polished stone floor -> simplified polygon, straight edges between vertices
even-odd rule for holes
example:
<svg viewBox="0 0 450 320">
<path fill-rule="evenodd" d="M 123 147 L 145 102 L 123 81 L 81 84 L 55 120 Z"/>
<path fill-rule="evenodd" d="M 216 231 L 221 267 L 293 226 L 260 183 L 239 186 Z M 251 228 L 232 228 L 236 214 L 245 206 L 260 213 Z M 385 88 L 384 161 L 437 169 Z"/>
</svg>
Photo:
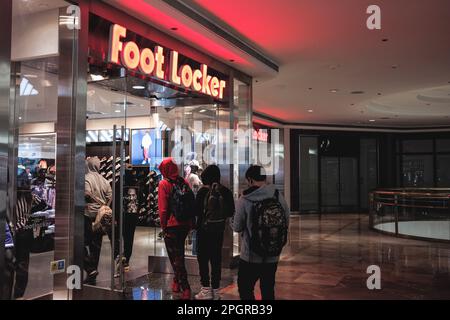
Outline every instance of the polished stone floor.
<svg viewBox="0 0 450 320">
<path fill-rule="evenodd" d="M 342 214 L 328 214 L 326 215 L 311 215 L 292 217 L 289 243 L 285 248 L 278 269 L 276 283 L 276 299 L 429 299 L 450 299 L 450 244 L 403 239 L 383 235 L 368 229 L 368 215 Z M 170 292 L 171 275 L 149 274 L 128 282 L 127 299 L 177 299 Z M 236 283 L 236 270 L 224 270 L 222 295 L 224 299 L 238 299 Z M 368 276 L 367 267 L 371 265 L 378 265 L 381 271 L 381 290 L 368 290 L 366 283 Z M 199 289 L 199 277 L 189 277 L 194 291 Z"/>
</svg>

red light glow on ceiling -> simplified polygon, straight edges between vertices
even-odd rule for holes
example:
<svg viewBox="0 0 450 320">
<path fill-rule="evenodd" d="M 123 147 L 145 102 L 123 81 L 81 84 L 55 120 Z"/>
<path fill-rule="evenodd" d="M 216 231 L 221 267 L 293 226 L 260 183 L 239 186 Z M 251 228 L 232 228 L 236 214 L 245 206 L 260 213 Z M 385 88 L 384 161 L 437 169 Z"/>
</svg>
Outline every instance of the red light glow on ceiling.
<svg viewBox="0 0 450 320">
<path fill-rule="evenodd" d="M 221 59 L 225 62 L 233 61 L 233 65 L 252 66 L 252 63 L 243 58 L 239 55 L 231 50 L 219 44 L 206 36 L 195 30 L 191 26 L 176 19 L 156 8 L 144 0 L 135 0 L 131 1 L 123 0 L 117 0 L 116 3 L 125 11 L 147 22 L 151 22 L 157 28 L 178 38 L 188 42 L 198 50 L 216 58 Z M 176 31 L 172 30 L 176 27 Z"/>
</svg>

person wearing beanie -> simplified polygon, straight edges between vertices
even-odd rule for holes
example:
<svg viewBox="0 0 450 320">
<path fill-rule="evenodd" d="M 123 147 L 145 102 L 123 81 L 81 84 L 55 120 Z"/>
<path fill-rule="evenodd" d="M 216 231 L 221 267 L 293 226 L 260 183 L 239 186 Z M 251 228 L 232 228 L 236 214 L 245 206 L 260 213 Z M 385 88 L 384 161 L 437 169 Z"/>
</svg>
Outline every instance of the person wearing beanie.
<svg viewBox="0 0 450 320">
<path fill-rule="evenodd" d="M 172 191 L 177 180 L 181 180 L 187 185 L 187 181 L 179 176 L 178 166 L 174 162 L 172 158 L 168 158 L 163 160 L 159 166 L 159 170 L 164 178 L 159 182 L 158 191 L 158 205 L 162 231 L 167 252 L 175 275 L 172 284 L 172 291 L 175 293 L 181 293 L 181 300 L 191 300 L 191 289 L 188 280 L 187 271 L 185 265 L 185 242 L 189 232 L 193 224 L 192 220 L 181 221 L 176 218 L 171 203 Z"/>
<path fill-rule="evenodd" d="M 197 193 L 195 210 L 197 218 L 197 256 L 201 280 L 201 291 L 194 297 L 198 300 L 220 300 L 220 295 L 219 290 L 220 286 L 221 276 L 222 248 L 226 219 L 232 217 L 235 211 L 233 195 L 231 191 L 220 183 L 221 175 L 219 167 L 215 165 L 210 165 L 202 172 L 201 177 L 203 186 Z"/>
</svg>

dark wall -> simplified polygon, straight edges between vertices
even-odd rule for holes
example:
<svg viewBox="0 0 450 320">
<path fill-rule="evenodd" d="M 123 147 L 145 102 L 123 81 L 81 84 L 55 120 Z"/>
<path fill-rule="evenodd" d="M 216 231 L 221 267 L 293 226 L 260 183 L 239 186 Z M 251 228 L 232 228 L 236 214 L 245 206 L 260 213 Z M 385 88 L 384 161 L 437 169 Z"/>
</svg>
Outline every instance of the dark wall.
<svg viewBox="0 0 450 320">
<path fill-rule="evenodd" d="M 402 187 L 399 184 L 401 172 L 399 172 L 401 159 L 397 146 L 404 140 L 427 139 L 450 139 L 450 132 L 428 133 L 382 133 L 337 131 L 319 130 L 310 130 L 292 129 L 290 132 L 291 185 L 291 207 L 293 211 L 299 211 L 299 188 L 300 184 L 299 179 L 299 141 L 300 135 L 318 136 L 321 137 L 330 137 L 337 140 L 348 139 L 349 144 L 356 139 L 369 138 L 373 138 L 377 139 L 378 153 L 377 169 L 378 173 L 378 188 L 387 188 Z M 347 152 L 351 149 L 347 147 L 343 149 L 335 148 L 329 151 L 333 153 Z M 358 154 L 360 150 L 355 150 Z"/>
</svg>

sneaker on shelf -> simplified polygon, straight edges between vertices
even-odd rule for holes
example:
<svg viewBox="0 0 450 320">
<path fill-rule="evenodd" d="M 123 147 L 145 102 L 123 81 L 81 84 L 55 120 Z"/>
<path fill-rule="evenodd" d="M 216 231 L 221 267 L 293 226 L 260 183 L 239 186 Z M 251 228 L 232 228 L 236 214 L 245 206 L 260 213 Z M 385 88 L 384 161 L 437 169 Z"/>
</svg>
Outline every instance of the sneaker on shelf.
<svg viewBox="0 0 450 320">
<path fill-rule="evenodd" d="M 191 300 L 191 289 L 184 289 L 181 296 L 181 300 Z"/>
<path fill-rule="evenodd" d="M 195 295 L 195 299 L 198 300 L 213 300 L 213 291 L 211 287 L 202 287 L 199 293 Z"/>
<path fill-rule="evenodd" d="M 221 298 L 220 289 L 215 289 L 211 290 L 213 291 L 213 300 L 221 300 Z"/>
</svg>

